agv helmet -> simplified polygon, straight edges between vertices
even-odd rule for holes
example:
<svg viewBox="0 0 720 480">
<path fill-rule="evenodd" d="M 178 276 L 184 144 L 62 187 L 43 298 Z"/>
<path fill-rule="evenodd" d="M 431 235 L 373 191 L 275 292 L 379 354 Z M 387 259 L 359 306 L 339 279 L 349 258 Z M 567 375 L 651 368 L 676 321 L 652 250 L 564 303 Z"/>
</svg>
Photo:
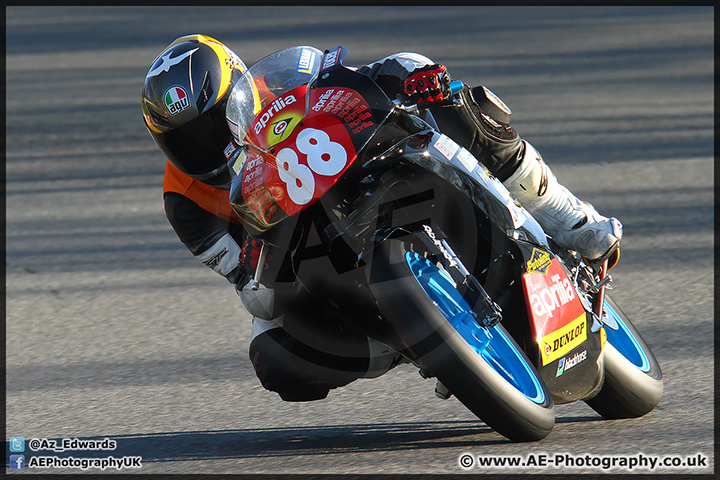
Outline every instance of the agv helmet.
<svg viewBox="0 0 720 480">
<path fill-rule="evenodd" d="M 223 152 L 232 137 L 225 116 L 225 107 L 233 85 L 247 69 L 242 60 L 224 44 L 208 36 L 196 34 L 180 37 L 163 50 L 153 62 L 146 76 L 142 93 L 142 109 L 145 122 L 152 137 L 171 163 L 182 172 L 202 182 L 218 188 L 228 188 L 230 178 L 225 157 Z"/>
</svg>

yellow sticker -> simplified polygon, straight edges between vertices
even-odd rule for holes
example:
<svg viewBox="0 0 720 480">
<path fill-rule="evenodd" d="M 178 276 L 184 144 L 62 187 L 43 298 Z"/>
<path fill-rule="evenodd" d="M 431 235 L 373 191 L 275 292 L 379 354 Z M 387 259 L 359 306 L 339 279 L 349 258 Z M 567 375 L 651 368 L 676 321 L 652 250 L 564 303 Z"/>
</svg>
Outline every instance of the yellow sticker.
<svg viewBox="0 0 720 480">
<path fill-rule="evenodd" d="M 604 326 L 602 326 L 600 330 L 601 334 L 601 350 L 605 348 L 604 347 L 606 343 L 606 331 Z"/>
<path fill-rule="evenodd" d="M 243 148 L 238 155 L 232 166 L 233 169 L 236 175 L 240 175 L 241 170 L 244 165 L 247 158 L 247 153 L 245 149 L 246 148 Z"/>
<path fill-rule="evenodd" d="M 587 338 L 586 319 L 586 314 L 583 312 L 578 318 L 566 325 L 541 338 L 542 358 L 542 364 L 546 365 L 563 356 L 584 342 Z"/>
<path fill-rule="evenodd" d="M 534 248 L 533 249 L 530 260 L 526 263 L 526 267 L 527 273 L 539 273 L 543 275 L 547 275 L 548 268 L 551 264 L 552 260 L 549 253 L 545 251 Z"/>
</svg>

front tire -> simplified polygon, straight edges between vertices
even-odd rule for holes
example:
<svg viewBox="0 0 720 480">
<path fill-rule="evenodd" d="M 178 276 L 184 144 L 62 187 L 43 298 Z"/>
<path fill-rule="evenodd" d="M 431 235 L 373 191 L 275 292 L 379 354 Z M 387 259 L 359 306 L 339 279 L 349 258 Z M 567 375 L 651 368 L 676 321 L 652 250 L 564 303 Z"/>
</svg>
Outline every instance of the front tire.
<svg viewBox="0 0 720 480">
<path fill-rule="evenodd" d="M 469 307 L 457 290 L 450 276 L 427 259 L 428 254 L 422 247 L 416 253 L 414 244 L 406 241 L 390 240 L 378 246 L 375 252 L 374 267 L 369 286 L 381 309 L 405 342 L 408 351 L 420 365 L 426 375 L 436 377 L 472 412 L 497 432 L 515 442 L 536 441 L 546 437 L 553 428 L 555 417 L 552 397 L 532 364 L 504 328 L 500 324 L 485 330 L 476 323 Z"/>
<path fill-rule="evenodd" d="M 606 296 L 605 309 L 609 317 L 617 323 L 618 328 L 614 329 L 606 325 L 607 342 L 604 348 L 605 381 L 598 395 L 586 401 L 588 405 L 605 418 L 610 419 L 633 418 L 642 416 L 653 410 L 658 404 L 661 398 L 663 389 L 662 373 L 659 365 L 651 350 L 638 331 L 625 314 L 612 299 Z"/>
</svg>

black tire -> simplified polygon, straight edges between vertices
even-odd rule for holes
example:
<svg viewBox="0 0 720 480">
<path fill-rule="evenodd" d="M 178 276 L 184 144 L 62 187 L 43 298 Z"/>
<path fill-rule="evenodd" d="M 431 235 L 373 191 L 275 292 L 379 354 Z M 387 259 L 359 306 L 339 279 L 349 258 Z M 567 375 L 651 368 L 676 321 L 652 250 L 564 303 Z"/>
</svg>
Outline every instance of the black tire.
<svg viewBox="0 0 720 480">
<path fill-rule="evenodd" d="M 658 404 L 661 398 L 663 390 L 662 371 L 655 357 L 645 341 L 632 323 L 625 314 L 612 299 L 606 296 L 606 302 L 625 325 L 630 333 L 634 338 L 648 362 L 648 372 L 643 371 L 612 345 L 609 338 L 604 348 L 605 381 L 598 395 L 586 401 L 588 405 L 605 418 L 610 419 L 633 418 L 642 416 L 653 410 Z"/>
<path fill-rule="evenodd" d="M 542 392 L 539 403 L 532 401 L 495 371 L 491 365 L 471 347 L 451 324 L 417 281 L 404 258 L 406 252 L 415 250 L 409 242 L 397 240 L 384 241 L 376 250 L 369 286 L 374 297 L 387 318 L 393 325 L 407 346 L 407 350 L 420 365 L 426 375 L 436 377 L 449 389 L 452 394 L 479 418 L 500 434 L 515 442 L 536 441 L 548 436 L 554 425 L 555 417 L 553 400 L 539 374 L 518 346 L 501 326 L 496 327 L 503 331 L 534 375 Z"/>
</svg>

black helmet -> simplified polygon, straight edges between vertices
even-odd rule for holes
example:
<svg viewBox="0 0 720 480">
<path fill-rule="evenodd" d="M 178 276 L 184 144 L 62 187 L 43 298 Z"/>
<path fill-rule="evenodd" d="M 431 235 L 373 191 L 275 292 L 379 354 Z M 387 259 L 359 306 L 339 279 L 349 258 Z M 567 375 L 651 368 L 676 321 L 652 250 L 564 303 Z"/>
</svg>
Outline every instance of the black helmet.
<svg viewBox="0 0 720 480">
<path fill-rule="evenodd" d="M 171 163 L 182 172 L 204 183 L 221 188 L 226 188 L 230 181 L 224 150 L 232 137 L 225 116 L 225 106 L 233 85 L 246 70 L 246 66 L 238 56 L 222 43 L 210 37 L 196 34 L 180 37 L 163 50 L 154 61 L 146 76 L 142 94 L 142 111 L 147 128 L 155 141 Z"/>
</svg>

